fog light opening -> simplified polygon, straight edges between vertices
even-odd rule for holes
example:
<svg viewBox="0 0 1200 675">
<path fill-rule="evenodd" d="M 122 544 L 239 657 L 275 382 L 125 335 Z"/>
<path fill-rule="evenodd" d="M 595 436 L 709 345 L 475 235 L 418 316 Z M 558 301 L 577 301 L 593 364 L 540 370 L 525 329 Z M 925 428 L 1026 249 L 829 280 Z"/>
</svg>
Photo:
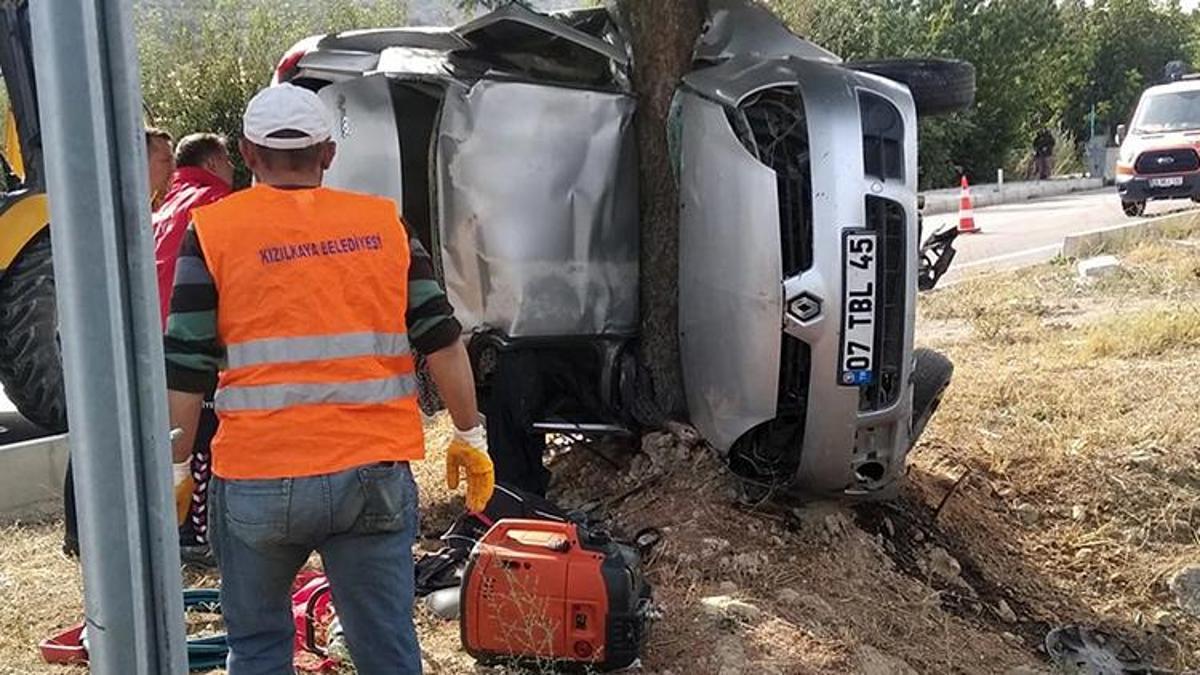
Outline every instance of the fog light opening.
<svg viewBox="0 0 1200 675">
<path fill-rule="evenodd" d="M 884 477 L 887 469 L 883 463 L 875 461 L 861 463 L 855 470 L 856 476 L 859 481 L 873 483 L 881 481 Z"/>
</svg>

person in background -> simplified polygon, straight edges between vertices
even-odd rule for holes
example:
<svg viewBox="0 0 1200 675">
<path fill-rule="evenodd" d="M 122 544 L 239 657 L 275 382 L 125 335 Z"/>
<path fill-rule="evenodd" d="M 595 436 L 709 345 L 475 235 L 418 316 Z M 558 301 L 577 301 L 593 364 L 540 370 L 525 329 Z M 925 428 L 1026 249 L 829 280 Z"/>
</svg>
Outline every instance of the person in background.
<svg viewBox="0 0 1200 675">
<path fill-rule="evenodd" d="M 417 400 L 412 352 L 423 354 L 456 428 L 446 459 L 447 485 L 453 490 L 466 473 L 468 510 L 481 511 L 491 496 L 495 478 L 477 405 L 471 367 L 452 308 L 434 277 L 429 256 L 408 233 L 391 200 L 321 187 L 323 176 L 334 160 L 333 118 L 313 91 L 285 84 L 261 90 L 246 106 L 240 151 L 258 184 L 195 211 L 180 251 L 164 343 L 171 424 L 182 431 L 173 451 L 176 463 L 190 455 L 203 394 L 214 387 L 220 426 L 212 447 L 214 477 L 210 491 L 210 538 L 222 579 L 222 611 L 228 634 L 230 675 L 291 673 L 295 630 L 289 601 L 292 580 L 314 550 L 321 555 L 355 667 L 365 675 L 421 672 L 422 664 L 413 617 L 415 576 L 412 549 L 418 529 L 417 488 L 409 464 L 424 456 L 423 428 Z"/>
<path fill-rule="evenodd" d="M 145 138 L 148 162 L 149 180 L 149 187 L 152 211 L 157 209 L 170 186 L 171 178 L 175 168 L 173 149 L 173 138 L 167 131 L 149 126 L 145 131 Z"/>
<path fill-rule="evenodd" d="M 157 210 L 153 214 L 156 265 L 162 321 L 165 329 L 179 249 L 189 223 L 192 209 L 215 202 L 231 193 L 234 176 L 234 168 L 225 137 L 211 133 L 196 133 L 184 137 L 179 142 L 174 155 L 175 172 Z"/>
<path fill-rule="evenodd" d="M 174 162 L 176 169 L 169 187 L 153 217 L 156 266 L 162 323 L 165 330 L 178 255 L 193 209 L 218 201 L 231 193 L 234 176 L 234 169 L 225 137 L 211 133 L 194 133 L 182 138 L 175 149 Z M 186 562 L 211 564 L 207 543 L 207 494 L 211 468 L 210 445 L 218 427 L 210 390 L 206 395 L 190 460 L 191 485 L 186 481 L 177 495 L 177 517 L 181 521 L 180 532 L 181 555 Z"/>
<path fill-rule="evenodd" d="M 157 209 L 168 189 L 175 166 L 171 135 L 162 129 L 147 127 L 144 131 L 147 155 L 147 164 L 151 212 Z M 71 463 L 68 457 L 64 483 L 63 499 L 64 503 L 64 536 L 62 549 L 64 554 L 70 557 L 78 557 L 79 550 L 78 526 L 74 490 L 73 471 Z"/>
<path fill-rule="evenodd" d="M 1053 156 L 1056 142 L 1052 133 L 1046 128 L 1042 128 L 1036 135 L 1033 143 L 1035 166 L 1038 180 L 1046 180 L 1050 178 L 1053 170 Z"/>
</svg>

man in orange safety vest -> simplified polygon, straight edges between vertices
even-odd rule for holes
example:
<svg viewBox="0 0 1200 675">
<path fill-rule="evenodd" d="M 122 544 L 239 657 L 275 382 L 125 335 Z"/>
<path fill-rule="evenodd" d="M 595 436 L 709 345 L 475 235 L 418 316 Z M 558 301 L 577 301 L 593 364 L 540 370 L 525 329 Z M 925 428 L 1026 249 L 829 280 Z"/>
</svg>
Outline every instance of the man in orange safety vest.
<svg viewBox="0 0 1200 675">
<path fill-rule="evenodd" d="M 494 488 L 493 470 L 477 408 L 471 369 L 451 307 L 434 278 L 429 256 L 407 232 L 391 200 L 320 187 L 335 154 L 330 114 L 312 91 L 286 84 L 259 91 L 246 108 L 241 153 L 258 181 L 254 187 L 195 210 L 178 258 L 165 341 L 172 426 L 183 430 L 174 446 L 176 463 L 188 459 L 203 393 L 215 383 L 219 430 L 212 444 L 213 474 L 209 534 L 221 574 L 223 613 L 229 636 L 231 675 L 291 672 L 293 627 L 289 590 L 294 576 L 314 551 L 321 554 L 351 654 L 359 673 L 420 673 L 421 661 L 412 615 L 414 584 L 412 551 L 418 518 L 417 490 L 409 465 L 425 454 L 412 355 L 422 353 L 457 429 L 446 460 L 451 489 L 466 472 L 468 510 L 482 510 Z"/>
</svg>

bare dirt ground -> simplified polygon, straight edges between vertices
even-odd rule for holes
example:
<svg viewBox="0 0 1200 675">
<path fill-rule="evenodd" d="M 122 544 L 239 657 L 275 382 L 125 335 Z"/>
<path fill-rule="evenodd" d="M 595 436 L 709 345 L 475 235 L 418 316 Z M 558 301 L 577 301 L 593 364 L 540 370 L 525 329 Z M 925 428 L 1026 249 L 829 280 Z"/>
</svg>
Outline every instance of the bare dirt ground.
<svg viewBox="0 0 1200 675">
<path fill-rule="evenodd" d="M 1054 673 L 1040 645 L 1048 629 L 1071 622 L 1103 628 L 1125 639 L 1166 673 L 1200 669 L 1200 620 L 1180 610 L 1167 581 L 1180 567 L 1200 561 L 1200 251 L 1186 243 L 1161 243 L 1127 252 L 1122 273 L 1093 283 L 1077 282 L 1072 265 L 1061 263 L 972 280 L 923 298 L 918 341 L 946 352 L 958 365 L 953 385 L 910 463 L 908 482 L 897 502 L 862 506 L 843 504 L 745 505 L 712 452 L 663 433 L 644 438 L 640 452 L 618 453 L 613 447 L 577 448 L 554 460 L 555 498 L 568 507 L 600 499 L 603 513 L 627 532 L 654 525 L 666 534 L 647 567 L 665 616 L 654 625 L 645 651 L 644 673 L 672 674 L 797 673 Z M 0 531 L 0 674 L 70 672 L 40 664 L 34 646 L 39 639 L 77 619 L 81 606 L 77 567 L 58 553 L 58 525 L 51 523 L 8 526 Z M 430 426 L 430 458 L 418 467 L 425 508 L 424 532 L 429 548 L 462 504 L 442 485 L 442 451 L 448 439 L 444 422 Z M 420 627 L 430 674 L 480 672 L 459 648 L 458 625 L 421 614 Z M 701 600 L 714 595 L 737 600 L 714 611 Z"/>
</svg>

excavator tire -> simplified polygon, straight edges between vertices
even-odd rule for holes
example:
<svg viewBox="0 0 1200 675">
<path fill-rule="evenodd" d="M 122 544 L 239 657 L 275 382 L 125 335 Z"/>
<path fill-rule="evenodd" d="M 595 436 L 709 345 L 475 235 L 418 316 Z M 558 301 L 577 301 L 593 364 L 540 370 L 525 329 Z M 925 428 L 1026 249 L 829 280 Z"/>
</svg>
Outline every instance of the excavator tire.
<svg viewBox="0 0 1200 675">
<path fill-rule="evenodd" d="M 58 339 L 55 285 L 52 264 L 50 235 L 48 229 L 32 239 L 0 279 L 0 381 L 7 396 L 25 418 L 49 432 L 58 433 L 66 431 L 67 426 L 65 393 L 60 347 Z"/>
</svg>

